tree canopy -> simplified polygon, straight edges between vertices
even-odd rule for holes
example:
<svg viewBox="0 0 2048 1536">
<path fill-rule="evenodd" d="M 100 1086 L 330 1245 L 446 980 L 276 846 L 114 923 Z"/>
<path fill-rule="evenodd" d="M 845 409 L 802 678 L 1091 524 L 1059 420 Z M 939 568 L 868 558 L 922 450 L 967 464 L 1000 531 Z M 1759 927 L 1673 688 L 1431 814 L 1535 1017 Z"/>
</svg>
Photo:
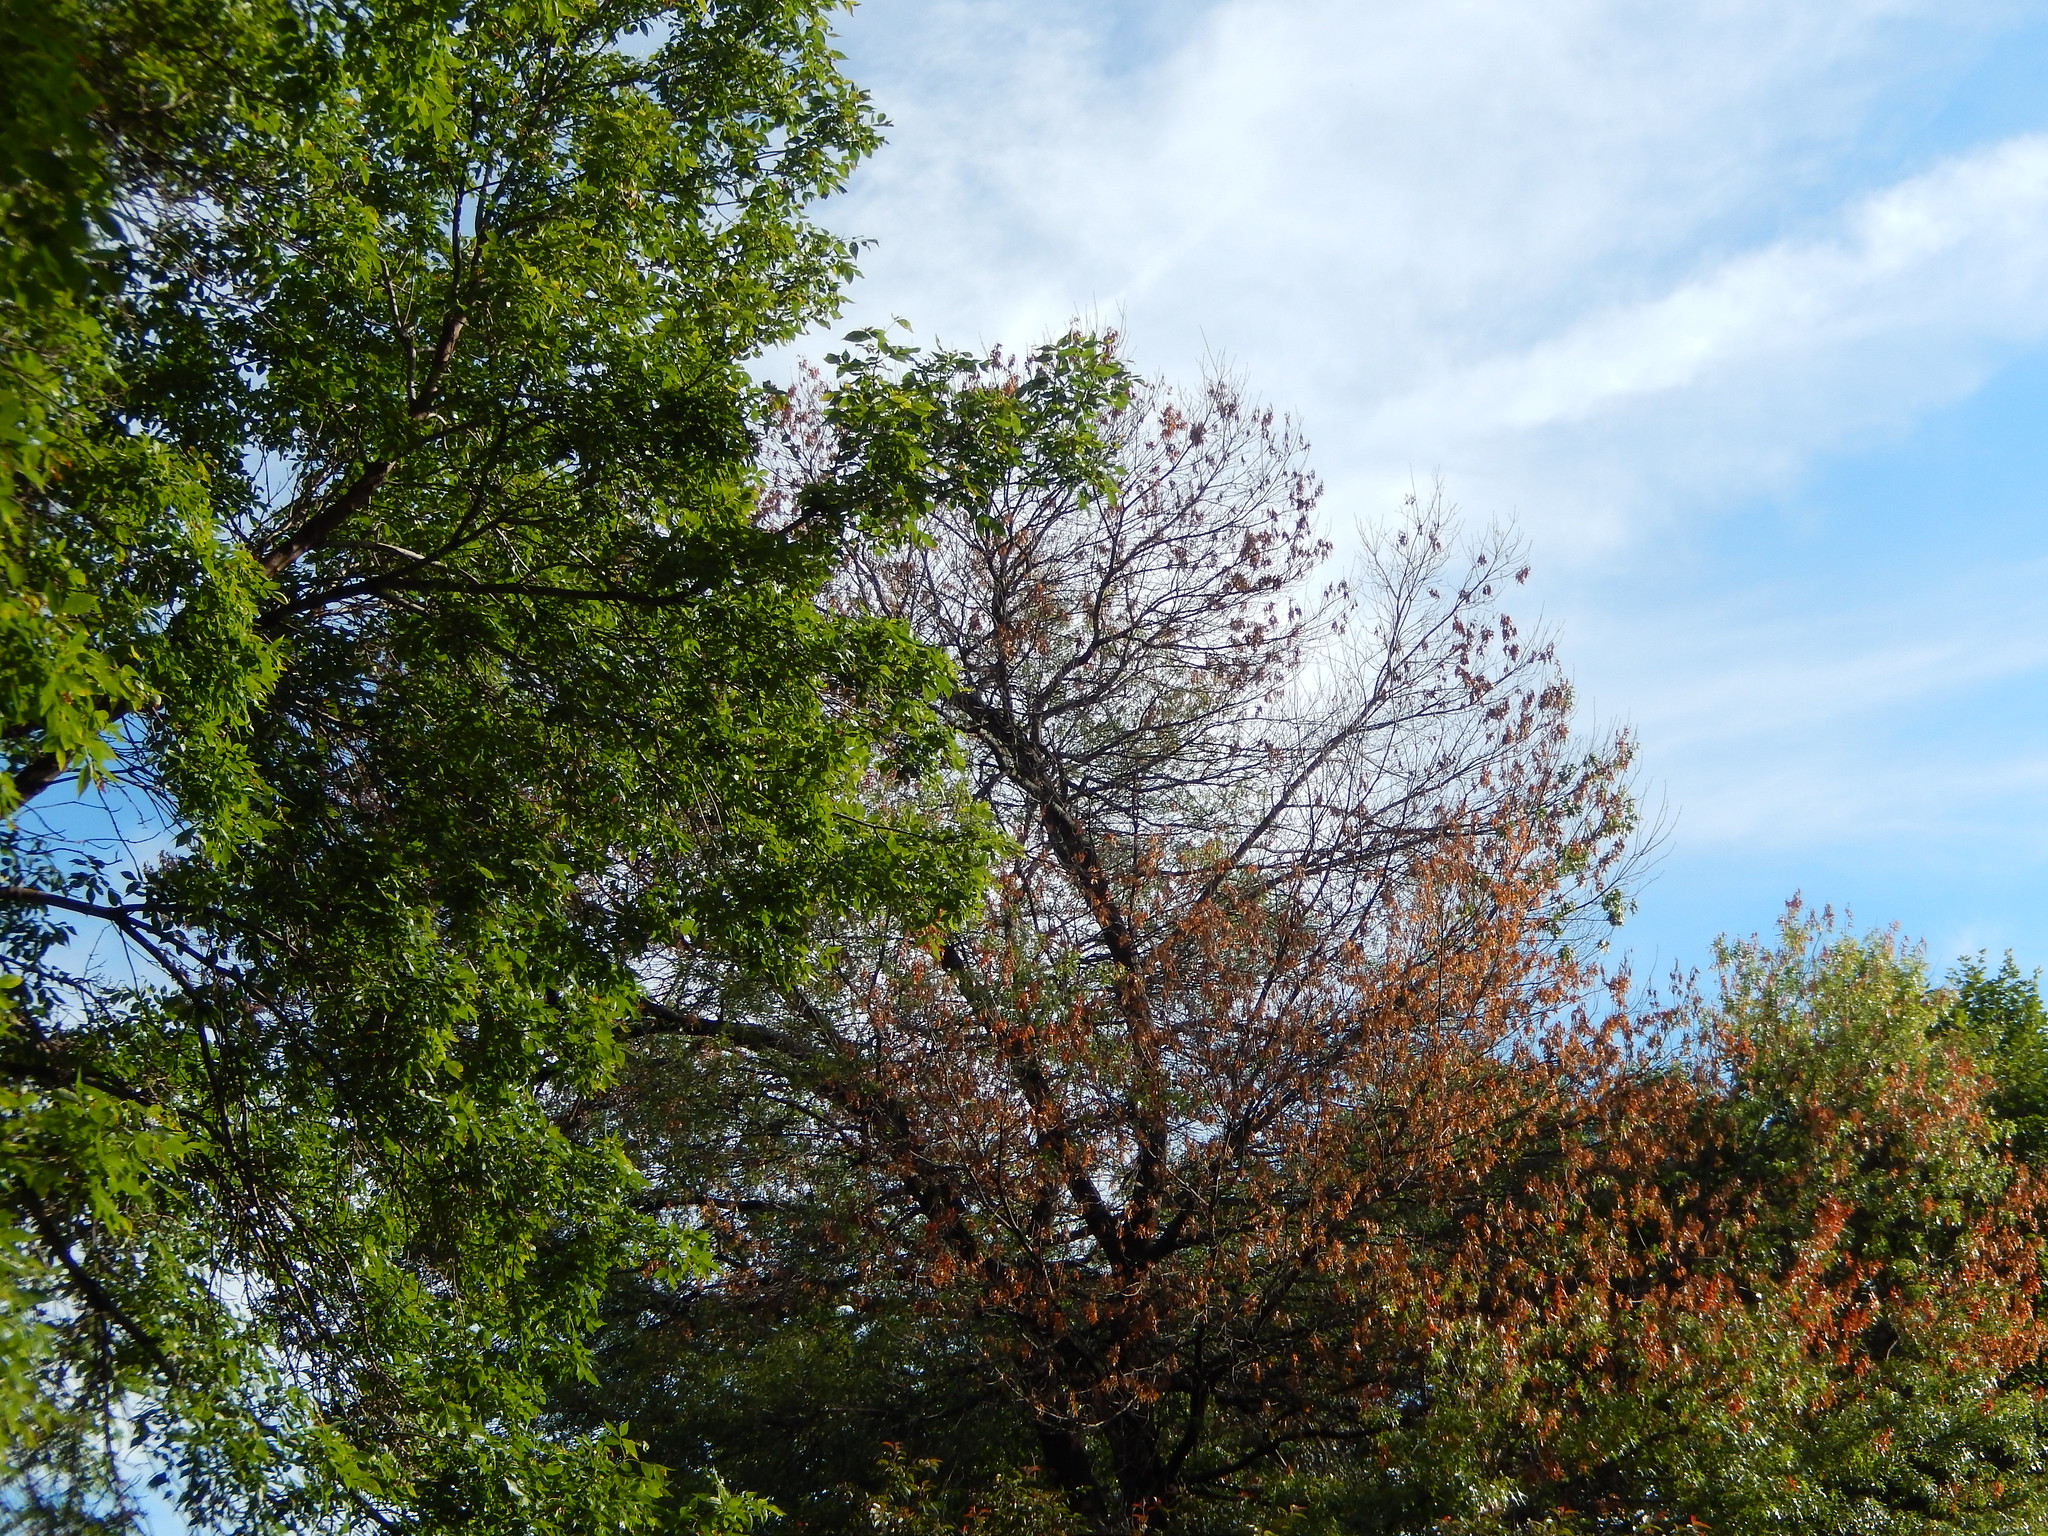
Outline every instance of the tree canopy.
<svg viewBox="0 0 2048 1536">
<path fill-rule="evenodd" d="M 746 1526 L 903 1536 L 1188 1533 L 2000 1532 L 2048 1525 L 2042 1260 L 2048 1233 L 2048 1030 L 2036 979 L 1978 957 L 1937 986 L 1915 949 L 1794 910 L 1773 939 L 1722 944 L 1718 975 L 1659 1002 L 1604 955 L 1640 852 L 1626 738 L 1586 734 L 1555 651 L 1508 612 L 1527 572 L 1510 538 L 1466 540 L 1440 506 L 1414 504 L 1336 569 L 1300 432 L 1226 379 L 1180 391 L 1138 375 L 1114 336 L 1075 329 L 1016 355 L 920 350 L 870 329 L 780 390 L 749 367 L 837 313 L 856 251 L 811 212 L 878 143 L 879 121 L 831 48 L 831 0 L 0 0 L 0 1526 L 27 1531 L 583 1533 Z"/>
<path fill-rule="evenodd" d="M 829 965 L 777 986 L 676 955 L 661 994 L 680 1022 L 588 1110 L 714 1239 L 721 1266 L 703 1277 L 621 1276 L 593 1387 L 564 1400 L 572 1423 L 626 1415 L 672 1460 L 710 1454 L 810 1530 L 1783 1531 L 2009 1529 L 2039 1517 L 2042 1185 L 2027 1161 L 2041 1019 L 2031 983 L 1977 967 L 1943 990 L 1896 940 L 1844 936 L 1795 912 L 1776 941 L 1727 945 L 1716 985 L 1658 1005 L 1600 966 L 1600 935 L 1627 910 L 1627 743 L 1580 738 L 1552 651 L 1501 609 L 1523 572 L 1499 545 L 1459 553 L 1442 518 L 1416 507 L 1346 582 L 1318 586 L 1313 483 L 1292 429 L 1221 381 L 1191 395 L 1139 383 L 1109 408 L 1045 383 L 1074 355 L 978 361 L 924 388 L 973 388 L 993 371 L 1013 394 L 1086 402 L 1112 451 L 1108 485 L 1032 459 L 930 512 L 923 543 L 858 555 L 838 589 L 848 608 L 898 618 L 953 661 L 942 711 L 967 742 L 961 781 L 1005 836 L 984 895 L 950 924 L 905 929 L 873 915 L 834 927 Z M 800 484 L 834 453 L 829 423 L 795 400 L 779 433 L 785 480 Z"/>
<path fill-rule="evenodd" d="M 951 750 L 928 704 L 946 669 L 895 624 L 820 603 L 848 549 L 906 534 L 930 458 L 907 452 L 882 374 L 853 365 L 837 403 L 844 451 L 799 499 L 765 498 L 752 443 L 763 401 L 744 360 L 834 311 L 851 252 L 804 213 L 875 142 L 874 118 L 830 52 L 826 3 L 325 4 L 322 0 L 40 0 L 8 7 L 3 537 L 8 568 L 0 937 L 9 973 L 0 1041 L 0 1415 L 10 1430 L 0 1521 L 132 1524 L 143 1478 L 202 1526 L 617 1530 L 654 1519 L 660 1476 L 616 1426 L 550 1438 L 534 1419 L 549 1384 L 587 1368 L 583 1335 L 613 1267 L 694 1265 L 699 1245 L 635 1203 L 639 1181 L 614 1144 L 565 1134 L 558 1105 L 607 1080 L 644 1016 L 640 959 L 656 945 L 718 955 L 769 976 L 799 972 L 821 910 L 941 912 L 963 900 L 985 839 L 973 820 L 881 815 L 850 793 L 867 774 L 913 780 Z"/>
<path fill-rule="evenodd" d="M 1497 611 L 1516 569 L 1497 549 L 1453 568 L 1441 525 L 1426 518 L 1383 547 L 1366 593 L 1302 591 L 1324 553 L 1307 520 L 1316 490 L 1286 425 L 1220 383 L 1195 398 L 1140 388 L 1105 418 L 1116 478 L 1106 489 L 1029 462 L 973 502 L 936 508 L 923 546 L 862 561 L 847 579 L 849 601 L 902 620 L 952 659 L 956 681 L 942 706 L 970 744 L 965 777 L 1008 841 L 982 908 L 945 933 L 847 930 L 827 978 L 729 1002 L 713 977 L 679 973 L 677 1006 L 755 1020 L 706 1074 L 638 1064 L 649 1103 L 633 1139 L 726 1238 L 734 1271 L 713 1284 L 772 1313 L 810 1295 L 909 1313 L 963 1344 L 984 1385 L 1018 1398 L 1047 1477 L 1097 1524 L 1148 1523 L 1304 1443 L 1367 1434 L 1406 1380 L 1405 1349 L 1421 1319 L 1464 1315 L 1489 1255 L 1423 1234 L 1541 1122 L 1555 1086 L 1531 1058 L 1586 975 L 1569 944 L 1583 908 L 1599 916 L 1628 820 L 1617 747 L 1581 749 L 1550 654 Z M 731 1140 L 731 1148 L 649 1140 L 670 1124 Z M 709 1091 L 718 1103 L 677 1107 L 671 1095 Z"/>
</svg>

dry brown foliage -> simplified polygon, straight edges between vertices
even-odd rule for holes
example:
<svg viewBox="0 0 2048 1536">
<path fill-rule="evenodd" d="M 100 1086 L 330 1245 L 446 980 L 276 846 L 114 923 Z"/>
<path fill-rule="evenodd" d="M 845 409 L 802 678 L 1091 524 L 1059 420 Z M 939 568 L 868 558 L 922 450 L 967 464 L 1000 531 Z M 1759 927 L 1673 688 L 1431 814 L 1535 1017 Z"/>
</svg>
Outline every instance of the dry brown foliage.
<svg viewBox="0 0 2048 1536">
<path fill-rule="evenodd" d="M 1858 1275 L 1837 1239 L 1847 1215 L 1826 1206 L 1771 1252 L 1745 1257 L 1767 1204 L 1721 1156 L 1712 1067 L 1673 1065 L 1660 1021 L 1632 1037 L 1617 982 L 1592 963 L 1628 871 L 1627 741 L 1576 736 L 1569 689 L 1549 645 L 1520 631 L 1500 602 L 1527 574 L 1501 539 L 1458 554 L 1441 507 L 1414 503 L 1395 532 L 1370 538 L 1351 582 L 1311 587 L 1329 552 L 1309 521 L 1318 491 L 1290 425 L 1216 381 L 1192 397 L 1150 388 L 1105 422 L 1119 465 L 1114 497 L 1018 475 L 988 505 L 940 509 L 925 547 L 874 558 L 848 578 L 843 600 L 896 617 L 951 658 L 958 681 L 945 706 L 967 743 L 963 782 L 1008 840 L 980 913 L 951 932 L 845 932 L 831 976 L 775 996 L 728 994 L 679 965 L 673 996 L 743 1122 L 754 1105 L 773 1140 L 734 1130 L 677 1183 L 721 1244 L 732 1294 L 906 1295 L 949 1332 L 967 1336 L 1033 1424 L 1044 1474 L 1097 1530 L 1166 1526 L 1192 1497 L 1233 1495 L 1309 1446 L 1364 1455 L 1462 1394 L 1471 1420 L 1495 1414 L 1503 1466 L 1564 1486 L 1600 1459 L 1572 1422 L 1585 1400 L 1686 1372 L 1749 1318 L 1765 1285 L 1803 1352 L 1859 1348 Z M 797 473 L 823 440 L 799 399 L 783 442 Z M 2030 1302 L 2011 1347 L 2034 1350 Z"/>
</svg>

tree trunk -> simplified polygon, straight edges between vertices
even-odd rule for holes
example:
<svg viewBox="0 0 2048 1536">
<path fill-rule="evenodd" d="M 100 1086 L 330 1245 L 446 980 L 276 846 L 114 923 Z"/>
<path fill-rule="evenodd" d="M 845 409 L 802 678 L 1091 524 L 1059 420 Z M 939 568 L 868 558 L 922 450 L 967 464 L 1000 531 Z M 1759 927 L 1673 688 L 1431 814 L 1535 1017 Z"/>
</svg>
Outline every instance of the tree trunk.
<svg viewBox="0 0 2048 1536">
<path fill-rule="evenodd" d="M 1035 1424 L 1046 1476 L 1063 1492 L 1070 1506 L 1105 1536 L 1126 1536 L 1127 1524 L 1114 1516 L 1096 1476 L 1083 1436 L 1070 1425 L 1040 1417 Z"/>
</svg>

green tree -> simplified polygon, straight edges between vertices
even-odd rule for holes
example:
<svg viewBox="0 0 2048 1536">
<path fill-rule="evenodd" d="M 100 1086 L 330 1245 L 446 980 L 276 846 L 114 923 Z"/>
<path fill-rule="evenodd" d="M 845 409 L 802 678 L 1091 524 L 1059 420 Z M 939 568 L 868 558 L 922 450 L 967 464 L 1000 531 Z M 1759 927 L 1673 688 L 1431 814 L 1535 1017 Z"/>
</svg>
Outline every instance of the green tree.
<svg viewBox="0 0 2048 1536">
<path fill-rule="evenodd" d="M 971 818 L 879 817 L 851 797 L 865 775 L 911 781 L 951 750 L 927 705 L 946 669 L 897 625 L 837 612 L 820 597 L 850 547 L 905 534 L 937 471 L 904 426 L 884 347 L 853 354 L 835 402 L 842 447 L 798 495 L 765 496 L 753 453 L 762 400 L 742 362 L 833 312 L 852 253 L 804 214 L 875 143 L 875 121 L 829 50 L 829 0 L 6 0 L 0 165 L 4 598 L 0 1090 L 0 1520 L 35 1529 L 134 1525 L 145 1477 L 202 1527 L 617 1531 L 657 1519 L 663 1480 L 619 1425 L 557 1434 L 537 1414 L 550 1386 L 585 1369 L 584 1334 L 610 1271 L 700 1263 L 697 1240 L 645 1207 L 619 1148 L 579 1128 L 577 1109 L 650 1030 L 643 958 L 656 947 L 763 975 L 801 974 L 821 909 L 942 913 L 971 886 L 983 841 Z M 991 397 L 969 449 L 1004 442 L 1006 405 Z"/>
<path fill-rule="evenodd" d="M 1944 1027 L 1954 1032 L 1997 1086 L 1989 1104 L 1992 1112 L 2005 1125 L 2013 1152 L 2028 1163 L 2039 1167 L 2048 1151 L 2048 1014 L 2039 991 L 2039 974 L 2023 975 L 2009 952 L 1994 974 L 1982 954 L 1963 961 L 1951 970 L 1947 986 L 1954 999 Z"/>
</svg>

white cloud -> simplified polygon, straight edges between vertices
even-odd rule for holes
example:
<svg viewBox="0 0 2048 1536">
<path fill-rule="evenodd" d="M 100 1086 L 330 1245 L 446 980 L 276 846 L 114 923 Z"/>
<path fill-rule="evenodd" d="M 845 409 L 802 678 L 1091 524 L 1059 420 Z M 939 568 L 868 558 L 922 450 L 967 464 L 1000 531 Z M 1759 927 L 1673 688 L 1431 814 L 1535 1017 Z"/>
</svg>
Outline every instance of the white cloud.
<svg viewBox="0 0 2048 1536">
<path fill-rule="evenodd" d="M 1587 537 L 1613 539 L 1714 502 L 1780 485 L 1812 457 L 1870 430 L 1896 427 L 1975 388 L 1995 364 L 2048 336 L 2048 136 L 2026 135 L 1959 158 L 1859 201 L 1824 236 L 1779 241 L 1736 257 L 1652 300 L 1595 309 L 1535 344 L 1451 368 L 1371 409 L 1359 437 L 1367 462 L 1408 450 L 1478 466 L 1489 491 L 1511 481 L 1537 502 L 1536 525 L 1551 529 L 1568 516 Z"/>
<path fill-rule="evenodd" d="M 1185 374 L 1212 348 L 1242 365 L 1258 388 L 1307 417 L 1333 481 L 1381 499 L 1411 468 L 1448 470 L 1468 503 L 1514 509 L 1546 538 L 1573 527 L 1598 546 L 1672 506 L 1780 481 L 1812 453 L 1972 386 L 1996 344 L 2042 324 L 2048 263 L 2042 143 L 2023 139 L 1857 197 L 1853 145 L 1884 141 L 1872 121 L 1986 43 L 2004 7 L 1900 0 L 1737 0 L 1681 6 L 1614 0 L 1397 0 L 1368 7 L 1329 0 L 1240 0 L 1183 9 L 871 0 L 850 38 L 856 66 L 899 127 L 837 217 L 843 227 L 880 238 L 859 298 L 959 342 L 1020 341 L 1082 312 L 1130 322 L 1142 361 Z"/>
<path fill-rule="evenodd" d="M 1777 244 L 1740 258 L 1651 302 L 1607 309 L 1524 352 L 1487 361 L 1401 399 L 1382 432 L 1446 417 L 1476 420 L 1495 430 L 1520 432 L 1576 423 L 1643 397 L 1713 387 L 1724 377 L 1759 367 L 1807 374 L 1828 357 L 1879 339 L 1932 340 L 1943 346 L 2033 341 L 2048 324 L 2048 136 L 2030 135 L 1973 155 L 1889 189 L 1852 210 L 1839 237 Z"/>
<path fill-rule="evenodd" d="M 1217 354 L 1309 427 L 1338 527 L 1397 506 L 1400 492 L 1439 473 L 1473 516 L 1515 518 L 1528 533 L 1568 656 L 1598 707 L 1642 731 L 1651 790 L 1669 787 L 1682 849 L 1824 850 L 1875 836 L 1952 861 L 2048 860 L 2041 694 L 2038 538 L 1995 568 L 1919 569 L 1918 543 L 1838 509 L 1802 543 L 1752 513 L 1749 526 L 1781 545 L 1750 563 L 1698 553 L 1734 509 L 1796 488 L 1820 464 L 1903 435 L 2048 336 L 2048 134 L 2048 109 L 1991 133 L 1943 124 L 1966 78 L 2041 8 L 2015 0 L 893 0 L 866 0 L 846 37 L 852 68 L 899 126 L 832 218 L 846 231 L 875 237 L 854 318 L 902 314 L 954 344 L 1025 341 L 1079 313 L 1125 323 L 1141 365 L 1184 378 Z"/>
</svg>

